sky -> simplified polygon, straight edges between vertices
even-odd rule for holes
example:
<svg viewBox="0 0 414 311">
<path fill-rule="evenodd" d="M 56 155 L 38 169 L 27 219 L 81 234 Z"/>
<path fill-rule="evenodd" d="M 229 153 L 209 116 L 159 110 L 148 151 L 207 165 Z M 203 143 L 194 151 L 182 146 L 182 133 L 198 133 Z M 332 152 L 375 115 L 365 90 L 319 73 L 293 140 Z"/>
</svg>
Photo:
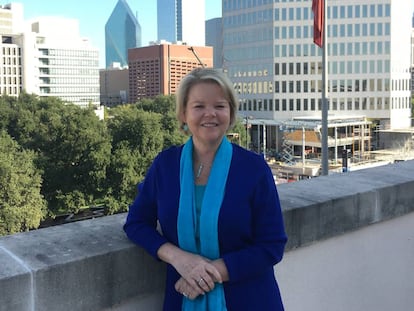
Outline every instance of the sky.
<svg viewBox="0 0 414 311">
<path fill-rule="evenodd" d="M 0 1 L 0 5 L 12 2 L 22 3 L 24 7 L 24 16 L 25 20 L 42 16 L 60 16 L 79 20 L 80 35 L 89 39 L 92 44 L 99 49 L 100 57 L 100 67 L 105 68 L 105 25 L 117 3 L 119 0 L 13 0 L 9 1 Z M 157 39 L 157 25 L 156 6 L 157 0 L 127 0 L 127 2 L 133 12 L 138 16 L 138 20 L 141 26 L 142 36 L 142 45 L 147 46 L 149 42 Z M 222 16 L 221 7 L 221 0 L 205 0 L 206 6 L 206 20 L 213 18 Z"/>
</svg>

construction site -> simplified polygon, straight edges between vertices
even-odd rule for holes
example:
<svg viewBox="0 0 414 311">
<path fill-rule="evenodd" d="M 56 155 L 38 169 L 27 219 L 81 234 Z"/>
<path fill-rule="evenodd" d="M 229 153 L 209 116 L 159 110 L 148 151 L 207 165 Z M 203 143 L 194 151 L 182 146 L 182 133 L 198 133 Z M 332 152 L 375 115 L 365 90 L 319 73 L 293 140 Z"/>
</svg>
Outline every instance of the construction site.
<svg viewBox="0 0 414 311">
<path fill-rule="evenodd" d="M 250 149 L 264 155 L 272 170 L 277 184 L 317 177 L 321 175 L 322 136 L 321 131 L 322 123 L 320 118 L 303 117 L 285 121 L 281 121 L 261 119 L 245 119 L 246 132 L 250 131 Z M 414 129 L 401 131 L 395 130 L 382 129 L 364 117 L 348 117 L 328 116 L 327 136 L 329 174 L 342 173 L 370 167 L 377 166 L 410 159 L 414 159 Z"/>
</svg>

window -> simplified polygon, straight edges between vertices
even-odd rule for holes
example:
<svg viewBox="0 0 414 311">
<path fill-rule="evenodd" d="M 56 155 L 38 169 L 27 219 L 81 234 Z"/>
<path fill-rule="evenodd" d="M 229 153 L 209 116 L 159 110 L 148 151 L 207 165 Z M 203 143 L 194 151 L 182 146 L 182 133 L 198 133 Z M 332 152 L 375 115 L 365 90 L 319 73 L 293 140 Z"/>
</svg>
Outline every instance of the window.
<svg viewBox="0 0 414 311">
<path fill-rule="evenodd" d="M 300 99 L 296 99 L 296 111 L 301 111 L 301 100 Z"/>
</svg>

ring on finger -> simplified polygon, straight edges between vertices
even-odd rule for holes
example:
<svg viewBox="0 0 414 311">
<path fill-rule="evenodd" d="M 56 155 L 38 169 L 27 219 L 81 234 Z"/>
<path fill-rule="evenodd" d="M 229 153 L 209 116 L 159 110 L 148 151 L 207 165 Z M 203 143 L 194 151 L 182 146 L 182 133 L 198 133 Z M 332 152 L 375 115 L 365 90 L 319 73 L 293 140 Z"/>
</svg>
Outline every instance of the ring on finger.
<svg viewBox="0 0 414 311">
<path fill-rule="evenodd" d="M 184 297 L 188 297 L 188 294 L 186 292 L 182 292 L 182 294 Z"/>
<path fill-rule="evenodd" d="M 202 282 L 205 282 L 205 280 L 201 277 L 199 281 L 198 280 L 198 285 L 201 285 Z"/>
</svg>

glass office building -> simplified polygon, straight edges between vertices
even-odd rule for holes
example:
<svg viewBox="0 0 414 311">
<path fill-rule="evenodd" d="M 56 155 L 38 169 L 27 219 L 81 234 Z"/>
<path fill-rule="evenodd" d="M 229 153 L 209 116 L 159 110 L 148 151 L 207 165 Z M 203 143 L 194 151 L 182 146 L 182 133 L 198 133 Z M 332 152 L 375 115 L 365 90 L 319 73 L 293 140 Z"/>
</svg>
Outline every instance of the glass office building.
<svg viewBox="0 0 414 311">
<path fill-rule="evenodd" d="M 106 68 L 110 67 L 113 62 L 120 63 L 122 67 L 128 66 L 128 49 L 130 48 L 141 47 L 141 26 L 125 0 L 119 0 L 114 9 L 105 26 L 105 46 Z"/>
<path fill-rule="evenodd" d="M 214 49 L 214 53 L 213 62 L 215 68 L 222 68 L 223 64 L 222 45 L 222 18 L 213 18 L 205 22 L 206 31 L 205 42 L 206 46 L 212 46 Z"/>
<path fill-rule="evenodd" d="M 239 0 L 223 0 L 223 66 L 232 80 L 240 98 L 240 113 L 258 118 L 278 120 L 287 120 L 297 117 L 315 117 L 321 115 L 322 69 L 322 50 L 313 43 L 313 17 L 311 0 L 263 0 L 259 1 Z M 328 88 L 329 114 L 336 116 L 364 116 L 378 121 L 384 129 L 391 128 L 408 128 L 411 124 L 410 61 L 411 45 L 410 47 L 412 10 L 410 1 L 376 0 L 355 0 L 349 1 L 329 0 L 327 11 L 327 26 Z"/>
<path fill-rule="evenodd" d="M 184 42 L 190 45 L 205 46 L 205 0 L 157 0 L 157 33 L 159 42 L 163 40 L 174 43 L 175 42 Z"/>
</svg>

